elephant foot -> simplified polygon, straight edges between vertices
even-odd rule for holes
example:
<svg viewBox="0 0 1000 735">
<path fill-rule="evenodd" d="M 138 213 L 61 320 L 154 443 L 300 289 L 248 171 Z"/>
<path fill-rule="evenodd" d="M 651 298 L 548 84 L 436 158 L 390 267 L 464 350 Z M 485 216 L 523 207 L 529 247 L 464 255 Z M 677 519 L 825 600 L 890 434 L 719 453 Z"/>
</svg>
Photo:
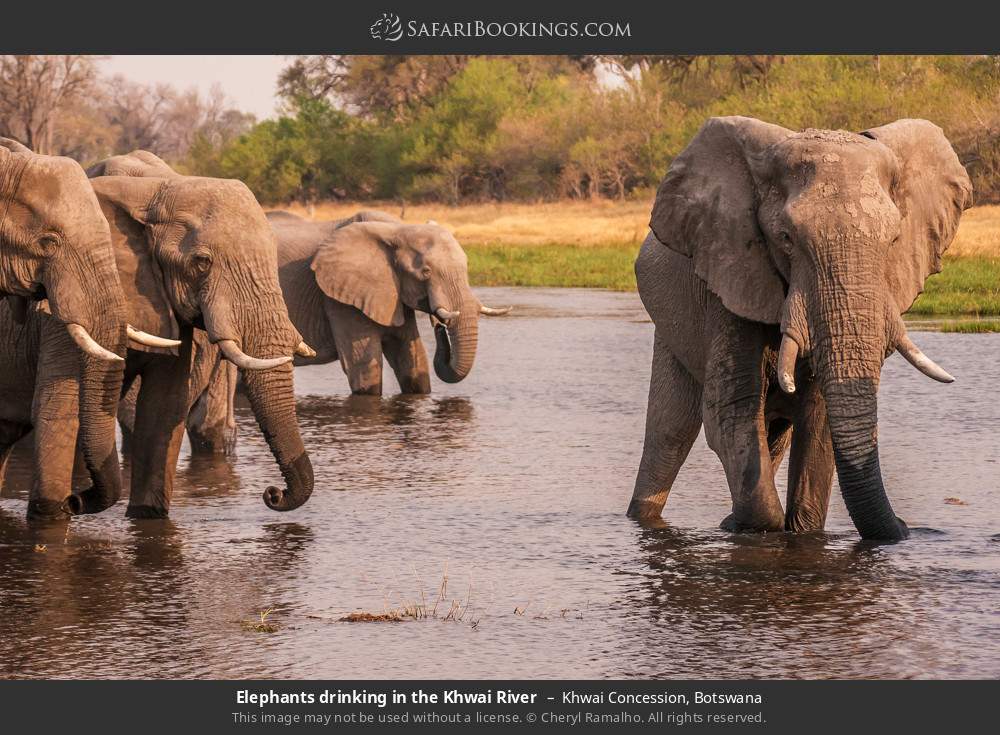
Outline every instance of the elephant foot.
<svg viewBox="0 0 1000 735">
<path fill-rule="evenodd" d="M 720 529 L 733 533 L 756 533 L 779 532 L 784 530 L 784 518 L 742 518 L 731 512 L 720 524 Z"/>
<path fill-rule="evenodd" d="M 27 519 L 34 521 L 66 520 L 82 512 L 82 503 L 76 495 L 71 495 L 61 501 L 43 498 L 30 500 L 27 509 Z"/>
<path fill-rule="evenodd" d="M 130 504 L 127 508 L 126 513 L 126 518 L 139 519 L 163 519 L 168 517 L 168 509 L 164 508 L 146 505 L 134 505 Z"/>
<path fill-rule="evenodd" d="M 805 513 L 798 513 L 786 518 L 784 527 L 786 531 L 797 533 L 822 532 L 825 528 L 825 517 L 821 517 L 816 515 Z"/>
</svg>

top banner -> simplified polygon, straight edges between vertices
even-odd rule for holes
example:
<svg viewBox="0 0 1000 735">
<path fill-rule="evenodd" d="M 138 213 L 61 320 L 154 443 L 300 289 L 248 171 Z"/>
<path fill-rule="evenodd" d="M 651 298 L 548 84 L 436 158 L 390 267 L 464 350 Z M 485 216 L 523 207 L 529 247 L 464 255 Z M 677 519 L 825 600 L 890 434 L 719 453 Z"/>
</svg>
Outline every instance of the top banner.
<svg viewBox="0 0 1000 735">
<path fill-rule="evenodd" d="M 352 54 L 518 54 L 627 53 L 697 54 L 810 53 L 990 53 L 1000 50 L 1000 36 L 996 32 L 996 6 L 953 3 L 930 12 L 912 4 L 890 3 L 715 2 L 711 3 L 617 1 L 610 3 L 577 2 L 547 3 L 517 1 L 495 4 L 432 0 L 418 2 L 395 0 L 360 5 L 287 0 L 262 12 L 253 4 L 174 2 L 168 7 L 120 3 L 76 6 L 53 12 L 32 3 L 6 10 L 0 45 L 5 53 Z"/>
</svg>

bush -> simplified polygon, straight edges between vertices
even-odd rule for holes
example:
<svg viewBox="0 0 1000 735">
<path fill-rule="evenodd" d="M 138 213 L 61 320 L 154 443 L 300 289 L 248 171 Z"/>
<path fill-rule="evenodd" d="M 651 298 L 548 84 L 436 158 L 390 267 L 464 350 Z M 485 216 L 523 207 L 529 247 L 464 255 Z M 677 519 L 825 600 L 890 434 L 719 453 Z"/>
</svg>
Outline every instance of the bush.
<svg viewBox="0 0 1000 735">
<path fill-rule="evenodd" d="M 393 64 L 374 63 L 369 57 L 343 57 L 336 69 L 351 81 L 351 63 L 359 64 L 368 88 L 371 75 L 384 67 L 395 75 L 380 96 L 349 94 L 345 98 L 366 101 L 347 112 L 325 99 L 291 99 L 289 116 L 259 123 L 240 138 L 214 146 L 206 140 L 195 141 L 185 168 L 204 173 L 242 178 L 263 201 L 315 200 L 329 197 L 426 199 L 445 202 L 609 197 L 620 198 L 656 188 L 670 163 L 710 115 L 751 115 L 793 129 L 816 127 L 861 130 L 905 117 L 924 117 L 942 126 L 972 177 L 978 202 L 1000 201 L 1000 63 L 996 57 L 927 56 L 653 57 L 606 58 L 603 69 L 623 69 L 613 83 L 599 82 L 592 63 L 561 57 L 473 57 L 434 67 L 433 85 L 424 83 L 418 56 Z"/>
</svg>

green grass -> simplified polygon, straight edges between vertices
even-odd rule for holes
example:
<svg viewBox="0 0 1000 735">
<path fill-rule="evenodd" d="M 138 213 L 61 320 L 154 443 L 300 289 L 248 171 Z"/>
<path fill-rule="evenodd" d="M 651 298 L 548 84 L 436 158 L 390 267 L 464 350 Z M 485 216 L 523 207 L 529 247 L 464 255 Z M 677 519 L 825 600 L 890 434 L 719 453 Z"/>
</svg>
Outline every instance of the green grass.
<svg viewBox="0 0 1000 735">
<path fill-rule="evenodd" d="M 963 257 L 946 257 L 941 272 L 927 279 L 924 291 L 910 310 L 909 314 L 933 315 L 1000 316 L 1000 258 L 985 256 L 967 256 Z"/>
<path fill-rule="evenodd" d="M 554 244 L 542 245 L 517 245 L 485 244 L 467 246 L 470 280 L 474 286 L 584 287 L 628 291 L 636 290 L 633 264 L 638 248 L 632 245 L 584 246 Z M 928 279 L 924 291 L 908 313 L 914 315 L 971 316 L 1000 316 L 1000 257 L 978 256 L 946 257 L 942 272 Z M 1000 321 L 987 320 L 946 325 L 945 331 L 1000 331 Z"/>
<path fill-rule="evenodd" d="M 977 320 L 975 321 L 965 321 L 946 322 L 940 325 L 940 332 L 967 333 L 974 334 L 1000 332 L 1000 320 Z"/>
<path fill-rule="evenodd" d="M 469 263 L 470 282 L 474 285 L 487 286 L 589 287 L 625 291 L 636 291 L 633 265 L 639 245 L 585 246 L 552 244 L 544 245 L 511 245 L 487 244 L 466 246 Z"/>
</svg>

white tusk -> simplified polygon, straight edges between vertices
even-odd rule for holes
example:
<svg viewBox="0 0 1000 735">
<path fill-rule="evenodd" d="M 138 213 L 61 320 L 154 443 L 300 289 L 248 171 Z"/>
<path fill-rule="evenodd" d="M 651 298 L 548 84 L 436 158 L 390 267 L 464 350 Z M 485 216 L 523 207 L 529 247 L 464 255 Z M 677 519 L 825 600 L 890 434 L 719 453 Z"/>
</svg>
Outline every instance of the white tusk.
<svg viewBox="0 0 1000 735">
<path fill-rule="evenodd" d="M 896 348 L 903 357 L 912 365 L 921 372 L 933 379 L 943 383 L 953 383 L 955 378 L 925 355 L 903 331 L 896 341 Z"/>
<path fill-rule="evenodd" d="M 502 316 L 511 312 L 513 308 L 512 306 L 501 308 L 493 308 L 482 305 L 480 307 L 480 313 L 487 316 Z"/>
<path fill-rule="evenodd" d="M 298 345 L 295 350 L 295 354 L 303 357 L 310 358 L 316 357 L 317 353 L 308 345 L 304 341 L 300 341 Z"/>
<path fill-rule="evenodd" d="M 152 347 L 173 348 L 181 346 L 181 341 L 162 337 L 150 334 L 136 329 L 130 325 L 126 325 L 127 335 L 130 340 L 139 344 Z"/>
<path fill-rule="evenodd" d="M 106 349 L 97 343 L 89 334 L 85 328 L 78 324 L 74 323 L 67 323 L 67 330 L 78 346 L 87 354 L 98 359 L 113 362 L 123 362 L 124 358 Z"/>
<path fill-rule="evenodd" d="M 794 378 L 795 366 L 798 355 L 798 345 L 795 340 L 785 333 L 780 346 L 777 364 L 777 378 L 779 386 L 785 393 L 792 394 L 796 392 L 796 387 Z"/>
<path fill-rule="evenodd" d="M 292 357 L 288 356 L 266 359 L 256 358 L 249 356 L 242 352 L 233 340 L 221 340 L 217 343 L 226 358 L 240 369 L 249 370 L 264 370 L 271 369 L 292 361 Z"/>
<path fill-rule="evenodd" d="M 461 313 L 457 311 L 452 312 L 447 310 L 442 307 L 438 307 L 434 312 L 435 316 L 437 316 L 440 320 L 445 321 L 458 317 Z"/>
</svg>

